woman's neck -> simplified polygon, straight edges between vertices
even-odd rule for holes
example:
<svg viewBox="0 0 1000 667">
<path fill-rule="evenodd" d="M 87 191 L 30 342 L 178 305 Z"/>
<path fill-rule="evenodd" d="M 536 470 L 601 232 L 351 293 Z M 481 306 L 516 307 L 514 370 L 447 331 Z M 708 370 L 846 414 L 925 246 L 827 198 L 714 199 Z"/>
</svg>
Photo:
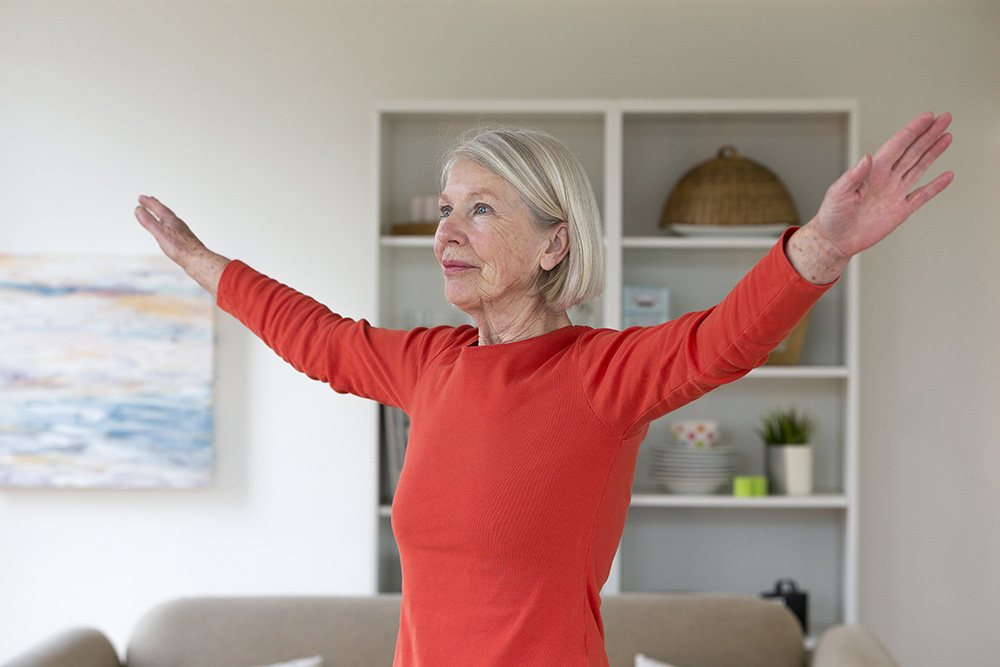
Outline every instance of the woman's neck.
<svg viewBox="0 0 1000 667">
<path fill-rule="evenodd" d="M 516 342 L 543 335 L 572 324 L 566 311 L 552 309 L 545 305 L 537 305 L 525 310 L 510 312 L 506 311 L 492 312 L 485 310 L 471 314 L 479 330 L 479 346 Z"/>
</svg>

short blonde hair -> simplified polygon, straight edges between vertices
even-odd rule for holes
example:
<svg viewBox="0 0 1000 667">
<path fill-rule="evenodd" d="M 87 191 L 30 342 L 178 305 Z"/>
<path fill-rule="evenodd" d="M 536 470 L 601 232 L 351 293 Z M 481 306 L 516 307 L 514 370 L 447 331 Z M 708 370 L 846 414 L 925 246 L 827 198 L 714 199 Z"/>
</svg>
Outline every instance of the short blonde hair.
<svg viewBox="0 0 1000 667">
<path fill-rule="evenodd" d="M 499 126 L 477 129 L 464 135 L 458 144 L 445 155 L 441 172 L 442 190 L 453 165 L 460 160 L 468 160 L 494 173 L 515 188 L 529 208 L 534 223 L 541 229 L 550 229 L 564 222 L 568 225 L 569 252 L 559 265 L 548 271 L 540 270 L 536 289 L 551 307 L 566 310 L 600 295 L 604 290 L 606 271 L 605 249 L 602 236 L 600 212 L 590 181 L 579 160 L 564 144 L 546 132 L 524 127 Z"/>
</svg>

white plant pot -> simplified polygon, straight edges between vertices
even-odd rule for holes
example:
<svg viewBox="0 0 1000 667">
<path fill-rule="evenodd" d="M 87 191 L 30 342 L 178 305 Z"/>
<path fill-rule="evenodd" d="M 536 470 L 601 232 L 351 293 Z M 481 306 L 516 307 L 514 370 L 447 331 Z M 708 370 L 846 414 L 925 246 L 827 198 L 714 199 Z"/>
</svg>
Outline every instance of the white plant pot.
<svg viewBox="0 0 1000 667">
<path fill-rule="evenodd" d="M 812 464 L 812 448 L 808 445 L 768 445 L 768 475 L 771 492 L 777 495 L 802 496 L 811 494 L 813 489 Z"/>
</svg>

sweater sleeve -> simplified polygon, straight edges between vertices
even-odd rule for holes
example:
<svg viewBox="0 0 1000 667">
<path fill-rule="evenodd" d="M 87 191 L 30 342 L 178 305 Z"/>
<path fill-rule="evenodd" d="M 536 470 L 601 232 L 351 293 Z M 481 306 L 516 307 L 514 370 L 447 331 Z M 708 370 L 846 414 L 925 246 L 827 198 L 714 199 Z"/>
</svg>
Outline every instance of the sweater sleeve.
<svg viewBox="0 0 1000 667">
<path fill-rule="evenodd" d="M 311 378 L 328 384 L 338 393 L 348 393 L 405 409 L 411 398 L 413 388 L 425 363 L 463 332 L 447 327 L 401 331 L 373 327 L 366 320 L 353 320 L 336 314 L 320 303 L 254 270 L 236 259 L 227 265 L 221 278 L 217 300 L 219 307 L 234 316 L 290 365 Z"/>
<path fill-rule="evenodd" d="M 831 285 L 817 286 L 803 279 L 790 264 L 784 250 L 787 240 L 795 230 L 791 228 L 762 260 L 744 277 L 719 305 L 705 311 L 690 313 L 661 326 L 595 333 L 595 344 L 581 347 L 581 377 L 595 411 L 612 431 L 627 436 L 654 420 L 745 374 L 766 362 L 769 353 L 786 338 L 794 327 Z"/>
</svg>

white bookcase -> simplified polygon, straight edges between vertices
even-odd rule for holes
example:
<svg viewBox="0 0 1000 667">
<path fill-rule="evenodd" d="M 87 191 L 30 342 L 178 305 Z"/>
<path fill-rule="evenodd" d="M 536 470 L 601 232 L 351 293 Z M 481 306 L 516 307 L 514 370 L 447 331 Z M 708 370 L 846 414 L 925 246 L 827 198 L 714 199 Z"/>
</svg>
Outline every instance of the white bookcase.
<svg viewBox="0 0 1000 667">
<path fill-rule="evenodd" d="M 713 156 L 727 143 L 775 172 L 789 188 L 803 223 L 815 213 L 828 186 L 858 158 L 856 102 L 842 99 L 622 99 L 618 100 L 501 100 L 417 101 L 386 104 L 375 111 L 373 145 L 375 169 L 374 224 L 379 261 L 379 325 L 403 328 L 431 318 L 460 318 L 443 299 L 441 274 L 433 257 L 431 236 L 391 236 L 391 225 L 409 219 L 409 198 L 439 191 L 437 168 L 440 155 L 465 130 L 480 123 L 524 123 L 543 128 L 566 142 L 583 161 L 602 207 L 610 277 L 603 298 L 570 314 L 574 323 L 619 328 L 624 284 L 664 285 L 669 287 L 672 316 L 714 305 L 777 240 L 769 237 L 681 237 L 668 234 L 658 226 L 662 206 L 673 185 L 692 166 Z M 632 504 L 615 567 L 604 592 L 643 590 L 725 591 L 757 595 L 783 577 L 792 577 L 809 593 L 811 630 L 857 619 L 858 271 L 856 259 L 840 282 L 815 307 L 798 366 L 766 366 L 653 424 L 646 443 L 667 440 L 666 421 L 673 417 L 714 418 L 722 423 L 722 437 L 740 451 L 739 474 L 764 474 L 764 449 L 753 429 L 767 410 L 793 405 L 807 409 L 821 424 L 814 443 L 815 495 L 799 498 L 668 495 L 649 482 L 650 447 L 644 446 L 638 460 Z M 382 505 L 379 512 L 380 591 L 399 590 L 398 558 L 389 525 L 390 506 Z"/>
</svg>

